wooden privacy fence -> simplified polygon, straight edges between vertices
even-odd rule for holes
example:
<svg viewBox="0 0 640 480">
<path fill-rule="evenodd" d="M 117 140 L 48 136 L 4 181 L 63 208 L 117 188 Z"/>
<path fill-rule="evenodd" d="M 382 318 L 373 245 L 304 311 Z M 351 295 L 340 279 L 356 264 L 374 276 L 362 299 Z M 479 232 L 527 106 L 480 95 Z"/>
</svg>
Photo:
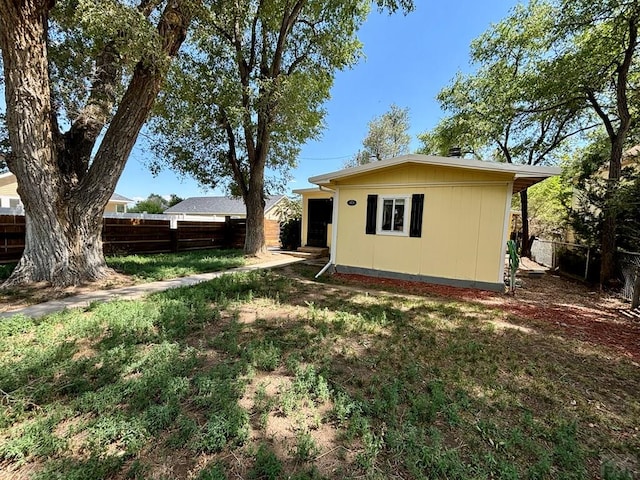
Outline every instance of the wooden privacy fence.
<svg viewBox="0 0 640 480">
<path fill-rule="evenodd" d="M 219 248 L 243 248 L 246 234 L 246 219 L 232 219 L 220 222 L 178 221 L 175 228 L 171 228 L 171 222 L 167 220 L 128 218 L 109 218 L 105 217 L 102 234 L 104 254 L 151 253 L 173 252 Z M 25 218 L 21 215 L 0 215 L 0 263 L 18 261 L 24 249 L 25 237 Z M 279 247 L 279 222 L 265 219 L 265 235 L 267 246 Z"/>
</svg>

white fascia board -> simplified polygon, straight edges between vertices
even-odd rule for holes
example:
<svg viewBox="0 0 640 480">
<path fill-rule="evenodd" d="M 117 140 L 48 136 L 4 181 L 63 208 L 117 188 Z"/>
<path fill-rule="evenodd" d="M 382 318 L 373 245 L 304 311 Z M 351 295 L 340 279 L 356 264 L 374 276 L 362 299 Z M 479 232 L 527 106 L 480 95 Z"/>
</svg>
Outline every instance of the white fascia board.
<svg viewBox="0 0 640 480">
<path fill-rule="evenodd" d="M 529 177 L 552 176 L 560 174 L 561 170 L 557 167 L 546 167 L 510 164 L 506 163 L 491 162 L 453 157 L 443 157 L 414 154 L 410 154 L 397 157 L 328 173 L 308 178 L 309 182 L 320 185 L 330 184 L 334 180 L 370 172 L 394 166 L 410 163 L 468 169 L 472 170 L 502 173 L 512 173 L 516 176 Z"/>
</svg>

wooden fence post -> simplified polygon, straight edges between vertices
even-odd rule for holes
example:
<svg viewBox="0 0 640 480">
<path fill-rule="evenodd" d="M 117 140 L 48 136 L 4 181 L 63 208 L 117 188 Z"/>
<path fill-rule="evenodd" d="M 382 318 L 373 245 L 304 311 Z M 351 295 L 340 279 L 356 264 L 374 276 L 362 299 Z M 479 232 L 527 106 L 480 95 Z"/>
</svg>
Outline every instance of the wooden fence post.
<svg viewBox="0 0 640 480">
<path fill-rule="evenodd" d="M 170 218 L 170 248 L 171 252 L 176 253 L 179 251 L 179 235 L 178 222 L 176 217 Z"/>
<path fill-rule="evenodd" d="M 631 308 L 634 309 L 638 308 L 640 305 L 640 267 L 636 267 L 635 272 L 635 278 L 633 291 Z"/>
</svg>

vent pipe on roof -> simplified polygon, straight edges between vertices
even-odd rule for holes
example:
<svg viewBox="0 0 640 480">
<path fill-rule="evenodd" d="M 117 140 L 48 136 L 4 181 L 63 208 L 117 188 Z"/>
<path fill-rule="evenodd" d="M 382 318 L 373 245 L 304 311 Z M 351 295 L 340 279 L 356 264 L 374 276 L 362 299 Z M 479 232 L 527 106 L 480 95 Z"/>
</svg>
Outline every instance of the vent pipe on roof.
<svg viewBox="0 0 640 480">
<path fill-rule="evenodd" d="M 448 156 L 451 157 L 462 157 L 462 152 L 460 147 L 451 147 L 449 150 Z"/>
</svg>

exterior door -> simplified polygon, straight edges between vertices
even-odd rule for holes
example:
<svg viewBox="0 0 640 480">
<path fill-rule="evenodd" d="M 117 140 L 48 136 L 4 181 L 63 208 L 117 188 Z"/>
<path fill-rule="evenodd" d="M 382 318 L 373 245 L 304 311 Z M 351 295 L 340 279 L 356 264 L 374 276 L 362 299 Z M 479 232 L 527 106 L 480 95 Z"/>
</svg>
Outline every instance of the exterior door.
<svg viewBox="0 0 640 480">
<path fill-rule="evenodd" d="M 307 237 L 307 246 L 320 247 L 327 247 L 327 225 L 332 222 L 332 199 L 308 199 L 308 214 Z"/>
</svg>

